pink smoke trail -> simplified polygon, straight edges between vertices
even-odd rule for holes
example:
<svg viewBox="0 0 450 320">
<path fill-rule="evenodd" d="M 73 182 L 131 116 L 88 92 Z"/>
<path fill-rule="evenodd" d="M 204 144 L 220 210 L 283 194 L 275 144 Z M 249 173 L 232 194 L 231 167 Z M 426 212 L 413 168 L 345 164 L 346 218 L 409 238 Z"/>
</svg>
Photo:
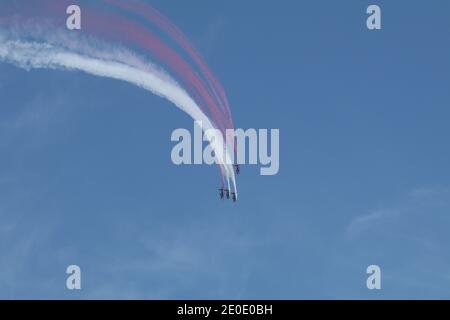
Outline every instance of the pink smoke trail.
<svg viewBox="0 0 450 320">
<path fill-rule="evenodd" d="M 188 63 L 185 62 L 178 54 L 159 39 L 154 33 L 140 25 L 122 17 L 114 13 L 109 13 L 98 10 L 94 7 L 83 5 L 82 13 L 83 29 L 106 36 L 120 42 L 128 41 L 132 40 L 135 45 L 151 52 L 162 62 L 181 78 L 184 84 L 197 102 L 202 106 L 207 107 L 214 122 L 224 135 L 227 127 L 227 122 L 221 114 L 216 102 L 211 96 L 207 87 L 203 81 Z M 40 2 L 40 7 L 38 12 L 50 13 L 54 16 L 61 16 L 61 12 L 65 12 L 66 6 L 69 2 L 65 1 L 56 2 L 52 1 L 47 2 L 43 1 L 44 3 Z M 33 11 L 35 15 L 37 11 Z"/>
<path fill-rule="evenodd" d="M 149 30 L 116 14 L 103 12 L 91 6 L 82 5 L 82 17 L 83 25 L 82 29 L 106 36 L 119 42 L 123 42 L 132 40 L 134 44 L 156 55 L 156 57 L 180 77 L 186 87 L 196 101 L 202 106 L 207 108 L 216 126 L 224 133 L 227 125 L 217 106 L 217 102 L 210 96 L 209 91 L 207 87 L 190 65 L 185 62 L 178 54 L 165 44 L 155 35 Z M 39 1 L 39 6 L 33 6 L 29 5 L 20 10 L 22 15 L 28 16 L 32 19 L 37 16 L 41 15 L 45 17 L 60 17 L 65 18 L 66 16 L 62 14 L 70 3 L 69 1 L 45 1 Z"/>
<path fill-rule="evenodd" d="M 174 72 L 179 75 L 185 85 L 201 105 L 206 105 L 214 121 L 221 131 L 225 129 L 223 121 L 216 104 L 209 94 L 203 82 L 189 64 L 188 64 L 174 51 L 160 40 L 150 31 L 133 22 L 111 13 L 88 11 L 90 12 L 84 14 L 89 22 L 88 28 L 96 32 L 100 32 L 108 37 L 119 41 L 123 41 L 123 39 L 132 40 L 134 44 L 151 52 Z M 92 19 L 88 18 L 91 13 L 93 15 Z"/>
<path fill-rule="evenodd" d="M 83 5 L 83 29 L 87 29 L 107 36 L 120 42 L 132 40 L 136 46 L 137 45 L 153 53 L 163 62 L 177 74 L 179 75 L 195 99 L 201 105 L 206 105 L 210 112 L 216 125 L 223 133 L 227 127 L 227 122 L 223 120 L 216 103 L 210 95 L 209 91 L 193 69 L 175 52 L 169 47 L 162 42 L 150 31 L 115 14 L 109 14 L 102 12 L 98 12 L 91 7 L 87 11 Z M 65 12 L 66 7 L 63 1 L 59 2 L 49 1 L 40 1 L 38 10 L 27 5 L 27 14 L 33 18 L 40 14 L 52 13 L 52 17 L 57 16 L 61 16 L 61 12 Z M 1 17 L 0 23 L 8 22 L 9 17 Z M 205 71 L 211 80 L 210 74 L 204 64 L 202 64 Z M 224 175 L 223 169 L 219 166 L 221 170 L 223 181 Z M 195 56 L 196 52 L 191 50 L 192 55 Z M 196 60 L 202 62 L 198 57 Z"/>
<path fill-rule="evenodd" d="M 118 7 L 132 12 L 137 15 L 143 16 L 144 18 L 148 19 L 154 23 L 175 40 L 189 55 L 198 66 L 201 71 L 204 75 L 210 87 L 212 92 L 227 116 L 227 128 L 234 129 L 231 112 L 225 91 L 220 83 L 212 72 L 207 66 L 204 60 L 179 28 L 154 8 L 146 3 L 131 0 L 126 2 L 115 0 L 103 0 L 106 2 L 114 5 Z"/>
</svg>

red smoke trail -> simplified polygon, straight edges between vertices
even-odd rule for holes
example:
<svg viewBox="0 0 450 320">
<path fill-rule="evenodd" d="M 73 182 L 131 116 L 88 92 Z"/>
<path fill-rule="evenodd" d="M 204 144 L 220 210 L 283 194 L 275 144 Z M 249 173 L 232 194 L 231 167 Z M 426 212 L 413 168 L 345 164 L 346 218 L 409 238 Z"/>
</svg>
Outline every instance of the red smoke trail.
<svg viewBox="0 0 450 320">
<path fill-rule="evenodd" d="M 181 78 L 184 84 L 195 100 L 201 106 L 206 106 L 214 122 L 220 131 L 224 134 L 227 124 L 220 112 L 216 101 L 212 98 L 206 85 L 189 64 L 184 61 L 177 53 L 165 44 L 154 34 L 149 30 L 140 25 L 113 13 L 102 12 L 91 6 L 82 5 L 82 31 L 86 30 L 102 34 L 121 43 L 132 40 L 134 44 L 153 53 L 162 62 Z M 21 6 L 20 11 L 21 16 L 29 17 L 30 20 L 35 21 L 37 16 L 51 17 L 54 21 L 55 16 L 63 29 L 65 27 L 66 9 L 71 2 L 66 0 L 60 1 L 44 1 L 31 5 Z"/>
<path fill-rule="evenodd" d="M 218 107 L 222 102 L 217 96 L 216 91 L 223 92 L 219 94 L 224 95 L 223 90 L 198 54 L 191 46 L 178 29 L 172 29 L 172 25 L 169 21 L 164 25 L 165 20 L 158 15 L 155 15 L 161 26 L 165 27 L 188 53 L 192 56 L 194 61 L 200 66 L 200 70 L 205 74 L 210 85 L 217 101 L 212 98 L 210 92 L 204 82 L 193 69 L 190 65 L 183 60 L 177 53 L 165 44 L 154 34 L 149 30 L 142 26 L 118 15 L 111 13 L 99 12 L 92 7 L 87 10 L 85 4 L 82 8 L 82 30 L 89 30 L 93 32 L 102 34 L 121 43 L 130 41 L 136 45 L 151 52 L 162 62 L 180 77 L 184 85 L 188 88 L 194 99 L 201 106 L 207 106 L 216 126 L 224 133 L 227 128 L 230 128 L 230 122 L 231 116 L 224 119 Z M 65 11 L 70 2 L 63 1 L 45 1 L 39 1 L 39 6 L 26 6 L 26 17 L 32 21 L 36 21 L 36 16 L 42 15 L 46 18 L 50 18 L 57 21 L 60 28 L 65 30 Z M 9 21 L 8 17 L 0 19 L 1 23 Z M 225 175 L 222 167 L 219 165 L 222 175 L 223 180 Z"/>
<path fill-rule="evenodd" d="M 159 39 L 156 35 L 146 28 L 114 13 L 108 13 L 95 8 L 91 6 L 82 5 L 82 31 L 87 30 L 95 33 L 99 33 L 121 43 L 132 40 L 133 44 L 151 52 L 175 73 L 179 76 L 196 102 L 205 109 L 206 105 L 209 114 L 220 131 L 224 134 L 228 124 L 221 114 L 216 102 L 211 96 L 207 87 L 203 81 L 189 64 L 185 62 L 183 58 Z M 27 12 L 55 17 L 66 17 L 65 13 L 67 6 L 72 2 L 65 0 L 61 1 L 39 1 L 39 5 L 36 9 L 29 5 Z M 65 28 L 65 20 L 63 25 Z"/>
<path fill-rule="evenodd" d="M 103 0 L 106 2 L 113 4 L 117 7 L 131 11 L 135 14 L 140 15 L 154 23 L 170 36 L 175 39 L 178 44 L 184 49 L 198 66 L 201 71 L 205 76 L 207 81 L 210 86 L 212 92 L 227 115 L 227 128 L 234 128 L 230 109 L 227 97 L 222 86 L 210 69 L 208 67 L 200 55 L 178 27 L 172 23 L 164 16 L 155 9 L 146 3 L 134 1 L 129 1 L 125 2 L 116 0 Z"/>
<path fill-rule="evenodd" d="M 112 13 L 98 12 L 91 10 L 88 11 L 84 10 L 85 26 L 94 32 L 99 32 L 107 36 L 120 42 L 132 40 L 134 44 L 153 53 L 162 62 L 179 75 L 185 85 L 193 95 L 195 100 L 201 105 L 207 106 L 215 123 L 222 132 L 225 132 L 225 125 L 216 103 L 209 94 L 203 82 L 190 65 L 183 60 L 179 54 L 178 54 L 165 44 L 155 35 L 147 29 L 137 24 Z"/>
</svg>

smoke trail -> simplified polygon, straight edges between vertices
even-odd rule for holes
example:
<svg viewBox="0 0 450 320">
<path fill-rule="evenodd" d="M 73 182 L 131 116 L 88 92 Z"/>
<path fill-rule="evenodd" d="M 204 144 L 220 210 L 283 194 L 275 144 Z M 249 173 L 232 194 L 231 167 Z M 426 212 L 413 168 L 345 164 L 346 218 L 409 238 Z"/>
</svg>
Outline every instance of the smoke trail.
<svg viewBox="0 0 450 320">
<path fill-rule="evenodd" d="M 209 93 L 207 86 L 189 64 L 175 51 L 157 37 L 152 31 L 129 19 L 120 15 L 90 6 L 83 6 L 83 33 L 93 35 L 102 39 L 112 40 L 119 43 L 127 43 L 131 45 L 145 50 L 147 54 L 150 54 L 177 76 L 190 94 L 201 108 L 209 113 L 213 121 L 224 134 L 226 127 L 224 120 L 224 116 L 220 111 L 216 103 Z M 62 17 L 61 12 L 65 12 L 64 3 L 45 0 L 41 0 L 40 5 L 45 4 L 47 6 L 28 6 L 28 11 L 32 8 L 36 8 L 35 14 L 42 16 L 38 20 L 32 16 L 31 12 L 24 15 L 21 9 L 21 15 L 16 17 L 9 22 L 14 24 L 14 29 L 20 30 L 19 34 L 29 34 L 32 29 L 31 37 L 40 39 L 45 37 L 48 43 L 52 40 L 51 33 L 47 30 L 58 29 L 57 25 L 64 25 L 61 21 L 56 24 L 53 17 Z M 35 34 L 40 30 L 40 34 Z"/>
<path fill-rule="evenodd" d="M 218 103 L 226 114 L 227 118 L 226 127 L 232 129 L 233 127 L 233 123 L 230 109 L 227 97 L 224 89 L 211 70 L 210 70 L 201 56 L 186 37 L 180 29 L 153 7 L 146 3 L 141 1 L 131 0 L 126 2 L 115 0 L 104 0 L 104 2 L 109 3 L 117 7 L 130 11 L 134 14 L 142 16 L 156 24 L 160 28 L 175 40 L 188 54 L 197 65 L 205 77 L 211 92 Z"/>
<path fill-rule="evenodd" d="M 233 166 L 233 154 L 234 139 L 226 139 L 226 128 L 233 128 L 227 100 L 223 88 L 199 55 L 179 29 L 150 6 L 132 7 L 139 2 L 130 1 L 131 7 L 121 1 L 122 6 L 115 6 L 123 10 L 105 10 L 101 3 L 81 0 L 83 23 L 82 32 L 69 32 L 65 29 L 66 7 L 73 2 L 69 0 L 15 0 L 0 3 L 1 12 L 7 16 L 0 16 L 0 25 L 8 28 L 9 40 L 20 39 L 28 41 L 3 43 L 1 50 L 3 59 L 29 69 L 34 68 L 50 68 L 66 70 L 80 70 L 93 74 L 131 82 L 171 101 L 196 120 L 201 120 L 206 134 L 209 129 L 218 128 L 223 134 L 222 139 L 213 146 L 212 137 L 207 136 L 219 162 L 223 185 L 232 182 L 234 191 L 236 188 Z M 195 109 L 188 108 L 166 92 L 142 84 L 135 79 L 124 78 L 124 74 L 118 76 L 116 72 L 112 74 L 100 74 L 83 60 L 83 65 L 72 65 L 59 59 L 70 57 L 75 62 L 80 62 L 80 56 L 106 68 L 105 62 L 116 63 L 153 76 L 162 82 L 182 91 L 184 97 L 190 98 L 183 101 Z M 174 40 L 177 45 L 186 51 L 194 64 L 190 64 L 180 55 L 143 24 L 133 20 L 124 10 L 151 21 Z M 163 64 L 164 70 L 135 54 L 135 50 L 144 56 L 150 55 L 152 61 Z M 27 50 L 43 51 L 50 60 L 41 60 L 42 56 L 31 54 Z M 119 50 L 117 45 L 133 48 L 133 51 Z M 100 47 L 103 51 L 98 48 L 99 39 L 105 40 Z M 171 76 L 175 76 L 180 83 L 176 82 Z M 61 41 L 61 34 L 66 38 Z"/>
<path fill-rule="evenodd" d="M 115 53 L 108 52 L 105 56 L 97 47 L 89 49 L 93 56 L 69 51 L 67 49 L 50 44 L 44 43 L 15 40 L 8 40 L 0 34 L 0 60 L 13 64 L 26 69 L 42 68 L 72 71 L 77 70 L 96 76 L 110 78 L 127 82 L 142 88 L 170 101 L 197 121 L 201 121 L 207 137 L 218 161 L 226 176 L 229 184 L 231 179 L 235 191 L 236 186 L 233 168 L 228 154 L 224 152 L 224 142 L 220 136 L 213 136 L 207 132 L 215 127 L 190 96 L 171 78 L 160 70 L 155 70 L 149 65 L 144 62 L 140 62 L 138 57 L 123 50 Z M 140 65 L 148 66 L 143 70 L 124 61 L 126 56 L 135 56 L 134 61 Z"/>
</svg>

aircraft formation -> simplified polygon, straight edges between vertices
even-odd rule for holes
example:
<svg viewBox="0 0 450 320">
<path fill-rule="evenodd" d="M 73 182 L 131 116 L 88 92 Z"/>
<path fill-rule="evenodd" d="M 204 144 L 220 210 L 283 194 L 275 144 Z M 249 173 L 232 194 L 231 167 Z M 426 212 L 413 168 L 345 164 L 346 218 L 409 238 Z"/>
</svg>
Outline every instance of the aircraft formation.
<svg viewBox="0 0 450 320">
<path fill-rule="evenodd" d="M 222 186 L 222 188 L 218 189 L 219 191 L 220 199 L 224 199 L 226 196 L 227 200 L 231 198 L 233 202 L 237 202 L 237 196 L 235 192 L 230 192 L 230 190 Z M 237 175 L 241 174 L 240 173 L 240 167 L 239 165 L 235 165 L 234 167 Z"/>
</svg>

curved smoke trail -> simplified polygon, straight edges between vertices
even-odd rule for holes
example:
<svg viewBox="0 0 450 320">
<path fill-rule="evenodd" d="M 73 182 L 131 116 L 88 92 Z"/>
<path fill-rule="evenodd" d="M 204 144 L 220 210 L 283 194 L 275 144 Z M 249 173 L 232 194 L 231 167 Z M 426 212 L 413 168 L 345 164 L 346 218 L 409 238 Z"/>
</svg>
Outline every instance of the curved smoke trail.
<svg viewBox="0 0 450 320">
<path fill-rule="evenodd" d="M 207 81 L 212 94 L 218 103 L 227 115 L 227 119 L 226 128 L 234 128 L 230 109 L 227 96 L 224 89 L 211 70 L 210 70 L 201 56 L 179 28 L 157 10 L 145 2 L 137 0 L 122 1 L 118 0 L 104 0 L 104 2 L 111 4 L 115 6 L 129 11 L 136 15 L 141 16 L 153 22 L 162 30 L 174 39 L 187 53 L 191 59 L 195 62 Z"/>
<path fill-rule="evenodd" d="M 229 150 L 221 136 L 212 134 L 210 129 L 218 129 L 222 132 L 229 126 L 217 106 L 217 102 L 212 100 L 210 92 L 217 89 L 206 86 L 191 67 L 184 60 L 149 31 L 126 19 L 113 15 L 103 16 L 94 10 L 87 11 L 91 16 L 89 27 L 89 37 L 75 39 L 68 35 L 63 36 L 54 30 L 54 23 L 48 14 L 60 13 L 62 2 L 43 1 L 38 2 L 45 10 L 42 21 L 22 15 L 12 17 L 0 17 L 0 48 L 0 60 L 28 69 L 43 68 L 62 70 L 78 70 L 97 76 L 126 81 L 167 99 L 194 119 L 202 122 L 205 135 L 213 149 L 225 183 L 236 191 L 236 183 Z M 177 83 L 167 72 L 144 59 L 140 55 L 116 45 L 108 45 L 97 39 L 98 35 L 105 35 L 108 40 L 113 39 L 121 42 L 134 41 L 134 45 L 150 51 L 172 69 L 181 79 L 193 97 Z M 207 106 L 207 110 L 201 108 L 203 103 Z M 209 110 L 213 120 L 206 115 Z M 3 29 L 4 24 L 8 27 Z"/>
</svg>

